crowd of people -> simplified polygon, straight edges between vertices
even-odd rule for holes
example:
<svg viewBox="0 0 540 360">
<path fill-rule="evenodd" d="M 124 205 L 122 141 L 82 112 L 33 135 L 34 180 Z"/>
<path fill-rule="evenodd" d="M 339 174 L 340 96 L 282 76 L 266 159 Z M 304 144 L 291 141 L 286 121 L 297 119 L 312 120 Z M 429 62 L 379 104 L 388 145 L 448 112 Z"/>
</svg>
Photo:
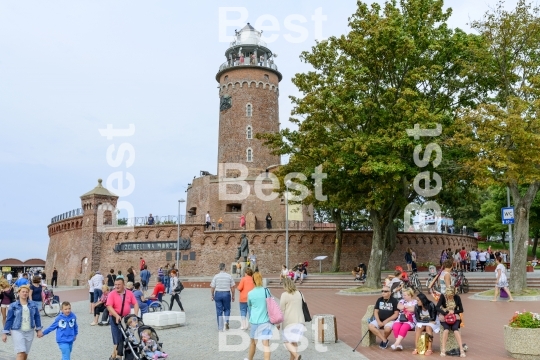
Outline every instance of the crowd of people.
<svg viewBox="0 0 540 360">
<path fill-rule="evenodd" d="M 501 258 L 503 264 L 509 263 L 509 257 L 507 251 L 493 251 L 490 246 L 486 249 L 481 249 L 475 248 L 469 251 L 467 251 L 464 246 L 460 249 L 456 249 L 453 251 L 449 248 L 442 251 L 440 257 L 439 261 L 441 265 L 448 259 L 453 259 L 453 269 L 473 272 L 478 271 L 484 272 L 487 264 L 494 265 L 497 257 Z"/>
<path fill-rule="evenodd" d="M 219 273 L 214 276 L 210 285 L 211 289 L 211 300 L 215 302 L 217 323 L 217 328 L 219 332 L 229 330 L 229 321 L 231 305 L 235 300 L 236 288 L 239 292 L 239 303 L 241 318 L 241 330 L 249 330 L 250 344 L 246 360 L 253 360 L 257 347 L 257 343 L 261 342 L 265 360 L 269 360 L 271 355 L 270 340 L 273 336 L 274 326 L 279 332 L 292 360 L 301 360 L 302 356 L 298 352 L 298 344 L 306 331 L 305 322 L 311 319 L 306 319 L 303 307 L 305 300 L 302 294 L 297 290 L 294 279 L 287 275 L 280 279 L 285 291 L 281 296 L 279 306 L 282 317 L 276 320 L 274 307 L 269 308 L 267 299 L 271 297 L 270 291 L 263 285 L 262 274 L 258 271 L 254 271 L 250 268 L 246 269 L 244 274 L 237 287 L 231 275 L 225 272 L 225 263 L 220 263 L 219 268 Z"/>
</svg>

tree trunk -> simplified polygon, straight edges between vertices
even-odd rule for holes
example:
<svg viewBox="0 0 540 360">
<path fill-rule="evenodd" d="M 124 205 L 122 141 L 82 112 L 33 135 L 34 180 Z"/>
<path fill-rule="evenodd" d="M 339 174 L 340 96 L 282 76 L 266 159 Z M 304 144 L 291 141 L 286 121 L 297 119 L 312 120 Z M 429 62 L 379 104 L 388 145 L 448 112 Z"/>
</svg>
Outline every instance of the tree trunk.
<svg viewBox="0 0 540 360">
<path fill-rule="evenodd" d="M 386 232 L 385 243 L 382 256 L 382 269 L 389 269 L 389 258 L 395 249 L 397 241 L 397 225 L 393 222 L 389 224 L 388 232 Z"/>
<path fill-rule="evenodd" d="M 535 182 L 529 186 L 525 194 L 521 197 L 517 184 L 512 184 L 509 186 L 514 202 L 514 210 L 515 221 L 513 239 L 513 256 L 509 282 L 511 292 L 520 292 L 527 286 L 526 273 L 526 266 L 528 245 L 529 233 L 529 214 L 532 203 L 538 191 L 539 184 Z"/>
<path fill-rule="evenodd" d="M 373 229 L 372 238 L 372 246 L 368 265 L 366 282 L 365 286 L 371 288 L 379 288 L 381 285 L 381 272 L 382 256 L 385 243 L 385 230 L 387 227 L 386 220 L 379 211 L 372 210 L 370 214 Z"/>
<path fill-rule="evenodd" d="M 341 209 L 332 209 L 332 215 L 333 221 L 336 226 L 336 235 L 334 253 L 332 265 L 332 272 L 339 272 L 340 268 L 341 253 L 342 247 L 342 229 L 343 227 L 341 215 Z"/>
</svg>

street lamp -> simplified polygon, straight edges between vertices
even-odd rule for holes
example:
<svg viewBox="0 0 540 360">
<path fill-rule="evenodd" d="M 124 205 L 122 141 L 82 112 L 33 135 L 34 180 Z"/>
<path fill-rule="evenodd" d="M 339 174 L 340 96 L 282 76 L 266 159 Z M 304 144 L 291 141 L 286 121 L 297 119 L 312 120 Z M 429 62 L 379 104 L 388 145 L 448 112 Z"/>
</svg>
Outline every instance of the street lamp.
<svg viewBox="0 0 540 360">
<path fill-rule="evenodd" d="M 179 248 L 180 244 L 180 232 L 181 212 L 181 203 L 185 202 L 185 200 L 184 199 L 180 199 L 179 201 L 178 199 L 178 221 L 177 240 L 176 259 L 176 266 L 178 273 L 179 271 L 179 260 L 180 252 Z"/>
<path fill-rule="evenodd" d="M 289 269 L 289 245 L 288 241 L 289 237 L 288 232 L 289 225 L 288 220 L 288 199 L 289 193 L 288 189 L 289 187 L 292 183 L 291 181 L 287 181 L 285 182 L 286 188 L 285 200 L 286 204 L 286 236 L 285 243 L 286 261 L 285 261 L 287 269 Z"/>
</svg>

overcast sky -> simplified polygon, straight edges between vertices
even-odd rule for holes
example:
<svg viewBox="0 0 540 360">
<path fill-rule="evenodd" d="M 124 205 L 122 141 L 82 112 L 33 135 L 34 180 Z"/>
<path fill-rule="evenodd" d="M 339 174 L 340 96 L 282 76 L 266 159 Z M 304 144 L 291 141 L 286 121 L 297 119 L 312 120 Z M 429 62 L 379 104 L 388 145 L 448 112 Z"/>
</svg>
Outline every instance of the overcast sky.
<svg viewBox="0 0 540 360">
<path fill-rule="evenodd" d="M 219 102 L 215 76 L 228 45 L 227 37 L 248 22 L 257 27 L 265 26 L 264 34 L 271 50 L 278 54 L 276 64 L 283 76 L 280 86 L 280 123 L 287 127 L 291 108 L 288 96 L 297 92 L 289 79 L 296 73 L 308 70 L 299 60 L 299 52 L 310 49 L 316 38 L 347 33 L 347 18 L 355 11 L 356 1 L 275 0 L 271 1 L 151 1 L 147 0 L 17 1 L 0 0 L 0 188 L 0 258 L 14 257 L 23 260 L 34 257 L 45 258 L 48 245 L 47 226 L 53 216 L 81 206 L 79 196 L 96 186 L 98 178 L 108 179 L 114 172 L 131 173 L 134 180 L 134 189 L 121 199 L 131 203 L 137 216 L 177 214 L 177 199 L 186 197 L 186 186 L 201 169 L 216 173 Z M 454 0 L 446 3 L 455 10 L 449 25 L 467 30 L 470 19 L 478 19 L 495 1 Z M 131 145 L 136 153 L 133 163 L 128 169 L 124 160 L 118 167 L 111 166 L 106 159 L 107 148 L 114 143 L 116 151 L 123 142 Z M 119 129 L 135 124 L 133 136 L 108 140 L 99 134 L 109 124 Z M 517 0 L 508 0 L 508 6 L 513 6 Z"/>
</svg>

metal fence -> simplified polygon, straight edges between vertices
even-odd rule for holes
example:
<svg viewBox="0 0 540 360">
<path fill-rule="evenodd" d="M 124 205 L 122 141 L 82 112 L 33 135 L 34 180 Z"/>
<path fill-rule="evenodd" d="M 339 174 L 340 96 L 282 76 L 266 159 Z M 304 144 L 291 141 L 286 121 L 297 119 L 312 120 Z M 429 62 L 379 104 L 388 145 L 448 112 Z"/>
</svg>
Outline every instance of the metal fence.
<svg viewBox="0 0 540 360">
<path fill-rule="evenodd" d="M 83 211 L 82 208 L 78 208 L 64 213 L 56 216 L 51 219 L 51 224 L 68 219 L 74 217 L 83 215 Z"/>
</svg>

